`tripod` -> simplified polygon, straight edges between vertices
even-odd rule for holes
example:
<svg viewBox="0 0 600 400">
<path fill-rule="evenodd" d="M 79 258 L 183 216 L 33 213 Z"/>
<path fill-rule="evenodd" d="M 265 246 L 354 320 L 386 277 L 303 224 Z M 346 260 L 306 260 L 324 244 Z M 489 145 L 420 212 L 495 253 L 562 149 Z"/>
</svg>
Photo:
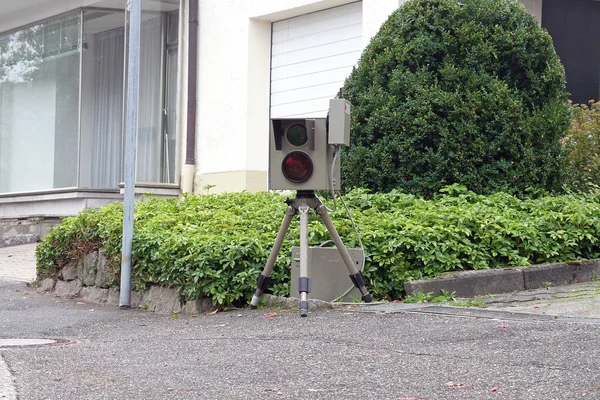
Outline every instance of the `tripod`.
<svg viewBox="0 0 600 400">
<path fill-rule="evenodd" d="M 306 317 L 308 312 L 308 294 L 311 290 L 311 282 L 308 276 L 308 213 L 311 208 L 321 217 L 335 244 L 349 272 L 351 280 L 361 293 L 363 302 L 371 302 L 372 298 L 365 286 L 365 280 L 362 272 L 358 271 L 332 222 L 328 214 L 326 206 L 316 197 L 313 190 L 298 190 L 295 199 L 286 199 L 287 208 L 283 221 L 264 269 L 257 279 L 257 287 L 251 302 L 251 308 L 256 309 L 262 295 L 268 288 L 270 281 L 270 275 L 276 259 L 292 219 L 296 214 L 300 213 L 300 274 L 298 282 L 298 289 L 300 296 L 299 308 L 301 317 Z"/>
</svg>

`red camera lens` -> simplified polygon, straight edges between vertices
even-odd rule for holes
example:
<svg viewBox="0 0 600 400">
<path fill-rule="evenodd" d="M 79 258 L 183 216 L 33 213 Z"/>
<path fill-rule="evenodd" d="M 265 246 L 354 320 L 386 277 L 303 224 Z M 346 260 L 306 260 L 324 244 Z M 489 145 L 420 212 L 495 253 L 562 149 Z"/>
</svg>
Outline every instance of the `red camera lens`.
<svg viewBox="0 0 600 400">
<path fill-rule="evenodd" d="M 282 163 L 282 171 L 285 178 L 294 183 L 301 183 L 307 181 L 312 174 L 313 168 L 313 164 L 311 159 L 305 152 L 296 151 L 288 154 L 284 159 Z"/>
</svg>

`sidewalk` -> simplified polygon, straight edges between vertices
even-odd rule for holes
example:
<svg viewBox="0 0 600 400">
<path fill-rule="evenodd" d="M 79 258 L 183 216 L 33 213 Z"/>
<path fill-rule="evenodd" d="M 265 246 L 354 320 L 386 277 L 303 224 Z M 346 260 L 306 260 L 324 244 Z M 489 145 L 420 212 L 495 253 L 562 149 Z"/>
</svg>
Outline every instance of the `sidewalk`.
<svg viewBox="0 0 600 400">
<path fill-rule="evenodd" d="M 17 281 L 30 282 L 34 280 L 36 276 L 36 268 L 35 251 L 37 243 L 30 244 L 0 248 L 0 279 Z"/>
<path fill-rule="evenodd" d="M 600 280 L 566 285 L 548 285 L 548 287 L 532 290 L 524 290 L 507 293 L 495 294 L 491 290 L 488 295 L 480 296 L 485 302 L 486 310 L 497 310 L 512 313 L 524 313 L 534 315 L 546 315 L 582 319 L 586 318 L 600 320 Z M 30 282 L 35 279 L 36 266 L 35 261 L 35 250 L 37 243 L 19 246 L 0 248 L 0 280 Z M 365 309 L 379 310 L 385 312 L 403 312 L 408 308 L 413 309 L 416 304 L 390 303 L 379 306 L 364 306 Z M 420 305 L 423 309 L 427 308 L 432 312 L 437 308 L 443 307 L 444 303 L 429 303 Z M 489 276 L 490 280 L 497 280 L 497 276 L 493 274 L 494 270 L 481 271 L 482 280 Z M 465 286 L 470 284 L 471 275 L 465 275 L 465 282 L 459 284 Z M 478 271 L 469 271 L 473 274 Z"/>
</svg>

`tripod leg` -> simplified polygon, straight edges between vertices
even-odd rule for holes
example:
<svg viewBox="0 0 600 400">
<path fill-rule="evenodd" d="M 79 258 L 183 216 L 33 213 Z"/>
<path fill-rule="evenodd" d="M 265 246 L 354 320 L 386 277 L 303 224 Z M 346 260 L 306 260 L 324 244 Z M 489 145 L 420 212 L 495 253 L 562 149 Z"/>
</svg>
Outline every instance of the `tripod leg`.
<svg viewBox="0 0 600 400">
<path fill-rule="evenodd" d="M 305 318 L 308 314 L 308 294 L 311 289 L 311 284 L 310 279 L 308 276 L 308 214 L 310 209 L 307 204 L 301 204 L 298 209 L 300 214 L 300 272 L 298 280 L 298 289 L 300 297 L 299 307 L 301 316 Z"/>
<path fill-rule="evenodd" d="M 365 286 L 365 280 L 362 272 L 357 270 L 349 254 L 331 220 L 329 216 L 325 205 L 321 204 L 316 209 L 317 214 L 321 216 L 348 270 L 350 274 L 350 278 L 355 286 L 358 288 L 361 293 L 363 301 L 368 303 L 373 301 Z"/>
<path fill-rule="evenodd" d="M 266 264 L 264 269 L 257 279 L 257 287 L 254 295 L 251 301 L 251 308 L 255 310 L 258 306 L 259 300 L 268 287 L 270 282 L 270 275 L 276 260 L 278 254 L 293 217 L 296 212 L 295 208 L 288 206 L 286 210 L 286 213 Z"/>
</svg>

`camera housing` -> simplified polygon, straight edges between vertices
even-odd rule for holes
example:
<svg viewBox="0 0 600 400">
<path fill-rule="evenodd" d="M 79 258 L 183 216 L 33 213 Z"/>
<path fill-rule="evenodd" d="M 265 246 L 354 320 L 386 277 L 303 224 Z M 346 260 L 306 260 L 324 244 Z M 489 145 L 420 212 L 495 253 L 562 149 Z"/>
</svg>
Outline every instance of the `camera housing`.
<svg viewBox="0 0 600 400">
<path fill-rule="evenodd" d="M 329 145 L 325 118 L 304 119 L 292 118 L 285 118 L 281 119 L 271 119 L 270 130 L 269 179 L 269 190 L 331 190 L 331 173 L 333 165 L 333 185 L 335 190 L 339 189 L 340 173 L 340 157 L 336 158 L 334 167 L 334 146 Z"/>
<path fill-rule="evenodd" d="M 274 118 L 270 120 L 269 185 L 269 190 L 339 190 L 341 185 L 340 180 L 340 156 L 339 152 L 342 145 L 349 145 L 350 139 L 350 103 L 343 99 L 331 99 L 328 118 Z"/>
</svg>

